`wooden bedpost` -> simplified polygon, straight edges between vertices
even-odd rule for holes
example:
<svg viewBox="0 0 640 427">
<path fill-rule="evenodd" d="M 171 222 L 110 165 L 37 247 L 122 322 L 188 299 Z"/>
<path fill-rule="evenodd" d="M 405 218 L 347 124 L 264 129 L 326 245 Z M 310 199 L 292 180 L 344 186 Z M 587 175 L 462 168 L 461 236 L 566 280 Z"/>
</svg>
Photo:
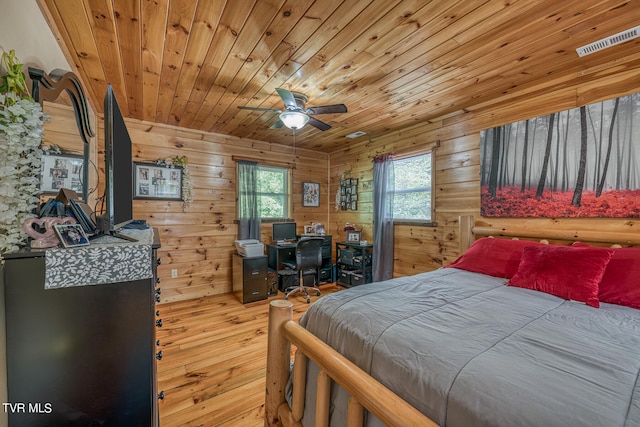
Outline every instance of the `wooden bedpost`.
<svg viewBox="0 0 640 427">
<path fill-rule="evenodd" d="M 460 250 L 460 256 L 470 247 L 474 240 L 473 232 L 474 222 L 474 217 L 471 215 L 459 216 L 459 228 Z"/>
<path fill-rule="evenodd" d="M 293 306 L 292 302 L 285 300 L 275 300 L 270 302 L 269 309 L 268 338 L 268 347 L 266 373 L 265 421 L 265 426 L 270 427 L 275 427 L 280 425 L 278 413 L 278 409 L 281 404 L 286 402 L 285 395 L 285 388 L 289 376 L 290 362 L 291 344 L 285 337 L 282 331 L 282 325 L 293 318 Z"/>
</svg>

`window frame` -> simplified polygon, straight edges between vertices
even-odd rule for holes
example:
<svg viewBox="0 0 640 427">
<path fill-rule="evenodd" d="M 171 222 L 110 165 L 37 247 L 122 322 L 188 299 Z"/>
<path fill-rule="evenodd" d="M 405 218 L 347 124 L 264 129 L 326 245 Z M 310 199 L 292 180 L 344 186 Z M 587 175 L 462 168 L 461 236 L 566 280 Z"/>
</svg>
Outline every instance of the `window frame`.
<svg viewBox="0 0 640 427">
<path fill-rule="evenodd" d="M 398 155 L 394 156 L 392 160 L 394 163 L 394 170 L 395 172 L 396 161 L 405 160 L 411 158 L 429 155 L 431 163 L 431 185 L 429 197 L 430 197 L 430 219 L 405 219 L 393 218 L 393 225 L 408 225 L 421 226 L 434 227 L 437 225 L 434 219 L 434 205 L 435 199 L 434 195 L 435 181 L 435 148 L 427 151 L 415 152 L 399 156 Z M 406 194 L 412 193 L 417 191 L 406 190 L 396 191 L 394 187 L 394 196 L 401 193 Z M 426 187 L 418 187 L 422 189 Z"/>
<path fill-rule="evenodd" d="M 258 163 L 258 170 L 271 170 L 282 171 L 284 181 L 284 193 L 258 193 L 258 197 L 273 195 L 279 196 L 284 196 L 284 212 L 282 217 L 260 217 L 260 221 L 265 223 L 276 222 L 290 219 L 291 211 L 291 189 L 292 171 L 290 167 L 272 164 Z M 236 185 L 237 198 L 236 203 L 236 209 L 239 213 L 240 192 L 238 186 Z M 239 171 L 236 169 L 236 181 L 239 182 Z"/>
<path fill-rule="evenodd" d="M 285 203 L 283 217 L 261 217 L 261 222 L 273 222 L 285 220 L 289 218 L 291 214 L 291 168 L 286 167 L 259 163 L 258 166 L 258 170 L 277 170 L 283 172 L 284 180 L 284 191 L 283 198 Z M 260 198 L 261 196 L 275 194 L 280 195 L 280 193 L 258 193 Z"/>
</svg>

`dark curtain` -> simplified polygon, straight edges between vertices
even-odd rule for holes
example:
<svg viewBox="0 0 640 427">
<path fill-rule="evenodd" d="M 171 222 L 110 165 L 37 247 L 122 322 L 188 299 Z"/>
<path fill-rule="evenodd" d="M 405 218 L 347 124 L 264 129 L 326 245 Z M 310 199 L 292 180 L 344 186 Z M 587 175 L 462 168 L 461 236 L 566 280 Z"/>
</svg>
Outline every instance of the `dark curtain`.
<svg viewBox="0 0 640 427">
<path fill-rule="evenodd" d="M 242 240 L 247 239 L 255 239 L 260 240 L 260 219 L 258 207 L 258 184 L 257 180 L 258 174 L 258 163 L 249 161 L 238 161 L 238 239 Z"/>
<path fill-rule="evenodd" d="M 393 207 L 394 189 L 394 167 L 391 154 L 377 156 L 374 161 L 373 204 L 373 281 L 376 282 L 389 279 L 393 277 L 394 251 Z"/>
</svg>

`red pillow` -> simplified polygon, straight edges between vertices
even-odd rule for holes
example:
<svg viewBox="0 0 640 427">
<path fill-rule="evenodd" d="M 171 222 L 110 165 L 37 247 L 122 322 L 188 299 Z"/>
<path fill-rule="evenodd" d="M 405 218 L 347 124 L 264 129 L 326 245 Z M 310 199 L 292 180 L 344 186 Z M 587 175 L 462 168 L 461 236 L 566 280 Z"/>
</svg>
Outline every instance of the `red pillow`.
<svg viewBox="0 0 640 427">
<path fill-rule="evenodd" d="M 482 238 L 477 240 L 457 259 L 446 266 L 503 278 L 511 278 L 518 268 L 522 255 L 523 248 L 527 246 L 538 245 L 544 245 L 541 243 L 531 241 L 494 238 Z"/>
<path fill-rule="evenodd" d="M 517 271 L 507 285 L 535 290 L 551 294 L 563 298 L 583 302 L 590 306 L 598 308 L 599 304 L 598 294 L 600 281 L 613 254 L 612 250 L 599 248 L 584 248 L 578 249 L 569 246 L 529 246 L 524 248 L 521 262 Z"/>
<path fill-rule="evenodd" d="M 638 309 L 640 309 L 640 248 L 631 248 L 616 248 L 612 249 L 613 255 L 605 271 L 599 286 L 599 300 L 603 302 L 621 305 Z M 573 247 L 580 248 L 593 248 L 593 246 L 578 242 L 573 244 Z"/>
</svg>

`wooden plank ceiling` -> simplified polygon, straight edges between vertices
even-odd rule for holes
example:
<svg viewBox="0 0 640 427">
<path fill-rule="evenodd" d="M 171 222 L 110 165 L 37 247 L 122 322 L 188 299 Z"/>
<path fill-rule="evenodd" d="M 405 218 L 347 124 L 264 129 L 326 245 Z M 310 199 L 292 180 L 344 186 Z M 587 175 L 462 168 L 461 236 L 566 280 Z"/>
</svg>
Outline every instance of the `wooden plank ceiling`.
<svg viewBox="0 0 640 427">
<path fill-rule="evenodd" d="M 347 105 L 348 113 L 315 116 L 333 127 L 325 132 L 308 125 L 296 132 L 296 146 L 331 152 L 350 141 L 345 135 L 362 130 L 368 139 L 417 124 L 454 116 L 462 112 L 494 107 L 516 96 L 534 95 L 575 84 L 588 70 L 606 69 L 621 61 L 638 63 L 640 59 L 640 38 L 581 58 L 576 53 L 575 48 L 639 25 L 640 3 L 636 0 L 493 0 L 77 0 L 37 0 L 70 62 L 74 64 L 95 109 L 100 113 L 107 83 L 112 83 L 124 114 L 132 118 L 289 145 L 293 143 L 292 130 L 269 128 L 278 118 L 278 113 L 238 110 L 238 106 L 281 109 L 284 105 L 274 89 L 283 88 L 308 96 L 307 107 L 340 103 Z"/>
</svg>

